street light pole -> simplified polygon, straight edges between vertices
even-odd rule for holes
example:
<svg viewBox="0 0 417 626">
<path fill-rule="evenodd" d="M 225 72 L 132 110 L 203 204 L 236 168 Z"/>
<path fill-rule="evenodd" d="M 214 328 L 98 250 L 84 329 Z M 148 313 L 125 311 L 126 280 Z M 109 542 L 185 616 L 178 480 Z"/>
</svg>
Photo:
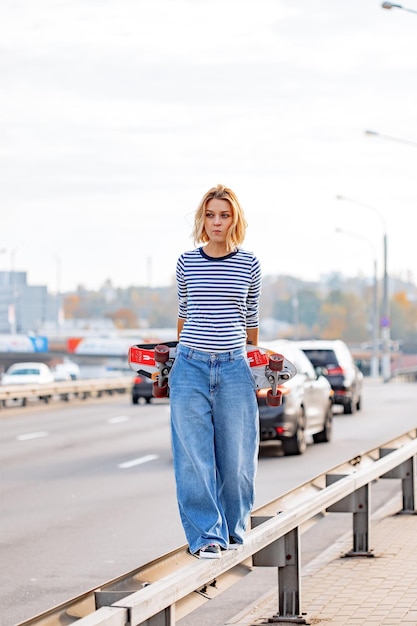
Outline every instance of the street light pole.
<svg viewBox="0 0 417 626">
<path fill-rule="evenodd" d="M 11 252 L 11 264 L 10 277 L 11 299 L 11 303 L 9 313 L 10 333 L 15 334 L 17 330 L 17 298 L 16 279 L 15 260 L 15 256 L 18 249 L 13 249 Z"/>
<path fill-rule="evenodd" d="M 384 226 L 384 279 L 383 316 L 381 320 L 381 325 L 384 350 L 384 360 L 383 365 L 384 381 L 389 380 L 390 376 L 390 355 L 389 351 L 390 347 L 390 327 L 389 312 L 388 289 L 387 258 L 387 237 L 385 225 Z M 366 136 L 380 138 L 384 140 L 392 141 L 414 147 L 417 147 L 417 142 L 415 141 L 389 136 L 370 130 L 365 130 L 364 132 Z M 400 5 L 385 2 L 382 4 L 383 8 L 390 9 L 394 7 L 401 8 L 416 13 L 417 11 L 406 9 Z M 372 209 L 376 211 L 373 207 L 367 207 Z"/>
<path fill-rule="evenodd" d="M 293 318 L 293 336 L 294 340 L 298 340 L 300 338 L 299 335 L 299 304 L 298 291 L 297 286 L 293 284 L 292 287 L 292 295 L 291 299 Z"/>
<path fill-rule="evenodd" d="M 387 242 L 387 234 L 385 229 L 383 238 L 384 254 L 384 264 L 383 287 L 383 316 L 381 320 L 381 329 L 383 349 L 382 368 L 383 379 L 384 383 L 389 381 L 391 376 L 390 335 L 390 316 L 388 292 L 387 252 L 388 245 Z"/>
<path fill-rule="evenodd" d="M 364 204 L 343 195 L 337 195 L 336 199 L 347 201 L 361 207 L 374 211 L 379 217 L 383 226 L 383 291 L 382 314 L 380 321 L 382 344 L 382 370 L 383 382 L 386 383 L 390 380 L 391 376 L 390 338 L 390 329 L 389 290 L 388 271 L 387 267 L 388 243 L 386 223 L 380 211 L 374 207 Z"/>
<path fill-rule="evenodd" d="M 387 135 L 382 134 L 375 131 L 369 130 L 365 130 L 364 132 L 366 136 L 370 137 L 374 137 L 386 140 L 404 144 L 409 145 L 416 147 L 417 146 L 417 142 L 415 141 L 399 138 Z"/>
<path fill-rule="evenodd" d="M 62 303 L 61 288 L 61 259 L 59 255 L 55 253 L 56 269 L 56 304 L 57 326 L 59 332 L 64 320 L 64 312 Z"/>
<path fill-rule="evenodd" d="M 415 13 L 417 13 L 417 10 L 411 9 L 408 8 L 398 4 L 396 4 L 389 2 L 383 2 L 381 5 L 383 9 L 387 9 L 389 10 L 393 8 L 398 8 L 408 12 Z"/>
<path fill-rule="evenodd" d="M 371 377 L 375 378 L 379 376 L 378 339 L 378 287 L 377 262 L 374 247 L 368 239 L 359 234 L 345 230 L 337 227 L 335 231 L 365 241 L 371 248 L 374 256 L 373 265 L 373 290 L 372 313 L 372 352 L 370 373 Z"/>
</svg>

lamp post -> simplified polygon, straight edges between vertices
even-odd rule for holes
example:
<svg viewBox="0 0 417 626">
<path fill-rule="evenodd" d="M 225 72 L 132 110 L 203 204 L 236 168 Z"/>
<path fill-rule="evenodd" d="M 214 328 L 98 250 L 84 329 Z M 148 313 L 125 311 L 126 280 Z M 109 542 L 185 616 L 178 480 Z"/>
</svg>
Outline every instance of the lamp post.
<svg viewBox="0 0 417 626">
<path fill-rule="evenodd" d="M 59 255 L 55 253 L 56 269 L 56 303 L 57 325 L 58 331 L 60 330 L 64 320 L 64 312 L 62 304 L 61 289 L 61 259 Z"/>
<path fill-rule="evenodd" d="M 17 299 L 16 278 L 15 261 L 15 257 L 17 250 L 16 248 L 11 251 L 10 283 L 11 291 L 11 304 L 9 309 L 9 313 L 10 333 L 15 334 L 17 330 L 17 322 L 16 318 L 17 314 Z"/>
<path fill-rule="evenodd" d="M 408 12 L 417 13 L 417 10 L 411 9 L 398 4 L 396 4 L 389 2 L 383 2 L 381 5 L 383 9 L 387 9 L 389 10 L 393 8 L 398 8 L 404 10 Z"/>
<path fill-rule="evenodd" d="M 336 228 L 336 232 L 348 235 L 366 242 L 371 248 L 374 256 L 373 265 L 374 274 L 373 277 L 373 291 L 372 314 L 372 352 L 370 373 L 373 378 L 378 377 L 379 373 L 378 344 L 378 291 L 377 262 L 374 247 L 368 239 L 359 234 L 345 230 L 340 228 Z"/>
<path fill-rule="evenodd" d="M 293 283 L 291 286 L 292 295 L 291 293 L 291 301 L 293 320 L 293 339 L 298 341 L 299 337 L 299 304 L 298 291 L 297 286 Z"/>
<path fill-rule="evenodd" d="M 399 138 L 394 137 L 387 135 L 382 134 L 375 131 L 369 130 L 365 130 L 364 132 L 366 136 L 371 137 L 379 138 L 382 139 L 399 143 L 410 145 L 416 147 L 417 147 L 417 142 L 415 141 Z"/>
<path fill-rule="evenodd" d="M 377 214 L 381 221 L 383 228 L 383 291 L 382 314 L 380 321 L 382 344 L 382 374 L 384 383 L 388 382 L 391 377 L 390 342 L 390 317 L 388 291 L 387 251 L 388 248 L 386 223 L 380 211 L 374 207 L 361 203 L 355 200 L 342 195 L 336 195 L 337 199 L 349 202 L 361 207 L 371 210 Z"/>
</svg>

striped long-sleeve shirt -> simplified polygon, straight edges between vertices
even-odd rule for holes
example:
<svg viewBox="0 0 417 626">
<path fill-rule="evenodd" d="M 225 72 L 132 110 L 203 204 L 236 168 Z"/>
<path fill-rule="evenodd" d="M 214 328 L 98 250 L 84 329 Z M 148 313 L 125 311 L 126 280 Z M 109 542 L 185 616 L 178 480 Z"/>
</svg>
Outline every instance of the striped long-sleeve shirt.
<svg viewBox="0 0 417 626">
<path fill-rule="evenodd" d="M 178 317 L 185 320 L 179 341 L 185 345 L 199 350 L 215 352 L 237 349 L 246 345 L 246 329 L 259 327 L 259 303 L 261 288 L 261 270 L 259 261 L 253 253 L 239 249 L 222 258 L 213 258 L 206 255 L 202 247 L 182 254 L 178 259 L 176 274 L 178 290 Z"/>
</svg>

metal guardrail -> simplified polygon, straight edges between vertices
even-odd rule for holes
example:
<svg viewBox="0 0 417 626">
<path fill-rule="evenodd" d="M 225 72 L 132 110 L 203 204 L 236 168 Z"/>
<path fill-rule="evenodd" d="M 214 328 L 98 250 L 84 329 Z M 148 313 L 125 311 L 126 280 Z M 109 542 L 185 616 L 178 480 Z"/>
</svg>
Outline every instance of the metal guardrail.
<svg viewBox="0 0 417 626">
<path fill-rule="evenodd" d="M 413 354 L 400 354 L 392 361 L 391 366 L 391 376 L 397 378 L 402 378 L 409 381 L 417 381 L 417 355 Z"/>
<path fill-rule="evenodd" d="M 372 556 L 369 547 L 370 523 L 370 487 L 378 478 L 401 479 L 404 513 L 415 513 L 415 486 L 417 443 L 417 432 L 413 430 L 379 447 L 358 456 L 320 475 L 254 511 L 244 545 L 237 550 L 225 552 L 221 559 L 208 561 L 193 558 L 184 546 L 146 565 L 22 623 L 17 626 L 55 626 L 66 624 L 81 626 L 174 626 L 176 621 L 216 596 L 259 566 L 278 567 L 278 613 L 269 620 L 275 623 L 306 623 L 301 612 L 300 557 L 300 531 L 328 512 L 351 512 L 353 519 L 353 548 L 346 556 Z"/>
<path fill-rule="evenodd" d="M 417 381 L 417 366 L 412 366 L 408 367 L 398 367 L 392 371 L 391 376 L 393 378 L 401 378 L 407 381 L 412 382 Z"/>
<path fill-rule="evenodd" d="M 105 393 L 109 394 L 118 393 L 125 393 L 130 391 L 132 387 L 132 378 L 127 376 L 104 379 L 90 379 L 58 382 L 50 384 L 24 385 L 6 385 L 0 388 L 0 408 L 5 408 L 9 400 L 21 400 L 24 406 L 28 401 L 39 400 L 46 402 L 56 399 L 68 401 L 74 398 L 85 399 L 91 397 L 99 397 Z"/>
</svg>

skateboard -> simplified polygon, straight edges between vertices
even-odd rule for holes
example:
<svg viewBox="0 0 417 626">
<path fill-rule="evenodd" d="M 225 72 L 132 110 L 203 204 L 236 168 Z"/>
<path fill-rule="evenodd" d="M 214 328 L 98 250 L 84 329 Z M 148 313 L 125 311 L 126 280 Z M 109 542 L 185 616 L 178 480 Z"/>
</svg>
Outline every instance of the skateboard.
<svg viewBox="0 0 417 626">
<path fill-rule="evenodd" d="M 131 346 L 128 353 L 128 359 L 130 368 L 139 374 L 153 380 L 153 395 L 157 398 L 163 398 L 169 396 L 169 376 L 176 354 L 177 341 L 170 341 L 159 344 L 139 344 Z M 297 370 L 293 363 L 280 354 L 275 353 L 269 349 L 251 345 L 247 345 L 247 356 L 256 385 L 256 389 L 265 389 L 269 387 L 267 394 L 266 401 L 269 406 L 279 406 L 282 401 L 282 393 L 278 387 L 282 383 L 286 382 L 296 375 Z"/>
</svg>

